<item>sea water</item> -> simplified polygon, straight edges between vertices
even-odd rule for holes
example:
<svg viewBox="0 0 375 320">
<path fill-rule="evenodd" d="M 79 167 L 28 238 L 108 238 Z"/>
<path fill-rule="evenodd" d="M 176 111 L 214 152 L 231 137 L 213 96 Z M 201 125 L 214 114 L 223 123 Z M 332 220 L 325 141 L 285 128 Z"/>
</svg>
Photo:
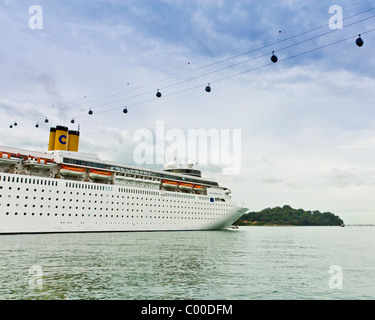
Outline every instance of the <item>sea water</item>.
<svg viewBox="0 0 375 320">
<path fill-rule="evenodd" d="M 343 227 L 241 227 L 237 230 L 181 232 L 157 232 L 18 235 L 0 236 L 0 299 L 18 300 L 23 299 L 69 299 L 178 300 L 209 300 L 328 299 L 375 299 L 375 227 L 349 226 Z"/>
</svg>

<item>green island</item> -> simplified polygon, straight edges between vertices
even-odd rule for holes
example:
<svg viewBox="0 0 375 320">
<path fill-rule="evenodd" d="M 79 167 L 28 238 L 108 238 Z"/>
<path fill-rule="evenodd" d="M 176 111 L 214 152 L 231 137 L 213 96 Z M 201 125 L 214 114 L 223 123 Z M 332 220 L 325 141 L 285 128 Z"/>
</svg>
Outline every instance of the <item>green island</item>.
<svg viewBox="0 0 375 320">
<path fill-rule="evenodd" d="M 248 212 L 238 219 L 234 224 L 238 226 L 343 226 L 344 222 L 337 216 L 329 212 L 309 211 L 305 211 L 302 209 L 294 209 L 288 205 L 284 205 L 283 207 L 267 208 L 259 212 Z"/>
</svg>

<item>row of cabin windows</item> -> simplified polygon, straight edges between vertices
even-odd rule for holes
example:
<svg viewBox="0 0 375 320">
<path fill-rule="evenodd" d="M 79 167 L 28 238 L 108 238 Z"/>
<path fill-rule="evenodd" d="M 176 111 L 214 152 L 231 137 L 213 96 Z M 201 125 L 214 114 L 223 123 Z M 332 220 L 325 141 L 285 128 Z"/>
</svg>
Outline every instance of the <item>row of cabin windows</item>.
<svg viewBox="0 0 375 320">
<path fill-rule="evenodd" d="M 183 203 L 191 205 L 198 204 L 207 206 L 211 206 L 213 204 L 211 203 L 204 203 L 204 204 L 197 202 L 193 202 L 174 200 L 151 198 L 146 198 L 132 197 L 128 196 L 125 198 L 130 199 L 142 200 L 151 201 L 159 201 L 166 202 Z M 215 203 L 214 201 L 216 208 L 217 206 L 228 207 L 233 207 L 236 205 L 230 204 L 220 204 L 221 200 L 222 201 L 225 202 L 225 200 L 223 199 L 216 199 Z M 84 202 L 88 199 L 77 199 L 69 198 L 70 202 L 74 200 L 77 202 L 81 201 Z M 97 194 L 91 195 L 93 194 L 89 193 L 88 196 L 95 196 L 96 199 L 99 196 L 102 197 L 105 195 L 101 194 Z M 181 206 L 181 208 L 186 208 L 190 209 L 192 207 L 186 207 Z M 20 197 L 18 194 L 16 197 L 18 200 Z M 120 196 L 123 200 L 126 196 Z M 66 201 L 66 199 L 62 197 L 62 201 Z M 136 203 L 136 205 L 140 205 L 143 206 L 143 203 L 140 204 Z M 30 197 L 26 196 L 25 195 L 25 199 L 28 199 Z M 19 192 L 21 188 L 18 187 L 17 189 Z M 44 200 L 44 197 L 41 197 L 40 200 Z M 59 198 L 56 198 L 55 201 L 59 201 Z M 25 191 L 29 191 L 28 187 L 27 189 L 26 187 Z M 49 196 L 48 200 L 53 200 Z M 34 195 L 33 199 L 36 200 L 36 198 Z M 0 185 L 0 189 L 4 188 Z M 9 190 L 13 189 L 9 186 Z M 38 191 L 34 188 L 34 192 Z M 40 191 L 44 192 L 44 188 Z M 85 196 L 86 194 L 84 193 L 81 195 Z M 12 197 L 8 194 L 8 198 Z M 111 198 L 115 198 L 114 194 Z M 120 198 L 119 194 L 116 198 Z M 95 199 L 94 203 L 98 203 Z M 64 194 L 66 194 L 66 191 L 63 191 Z M 70 192 L 71 196 L 74 193 Z M 88 200 L 89 203 L 91 203 L 91 200 Z M 1 193 L 0 195 L 0 199 L 2 197 Z M 77 195 L 79 195 L 79 192 L 77 192 Z M 101 204 L 104 201 L 100 201 Z M 112 205 L 115 202 L 111 202 Z M 122 202 L 122 205 L 124 205 L 124 202 Z M 148 205 L 152 206 L 152 203 Z M 59 193 L 59 191 L 56 192 Z M 119 202 L 116 203 L 119 204 Z M 126 204 L 129 205 L 129 203 Z M 134 203 L 131 204 L 134 205 Z M 9 203 L 8 206 L 10 205 Z"/>
<path fill-rule="evenodd" d="M 123 188 L 119 188 L 119 192 L 128 193 L 138 194 L 153 195 L 159 195 L 159 192 L 155 191 L 142 190 L 136 189 Z"/>
<path fill-rule="evenodd" d="M 112 186 L 101 185 L 87 184 L 82 183 L 66 182 L 66 187 L 73 188 L 77 188 L 89 190 L 114 191 Z M 130 193 L 136 194 L 155 195 L 159 195 L 159 192 L 153 191 L 142 190 L 125 188 L 119 188 L 119 192 Z"/>
<path fill-rule="evenodd" d="M 139 206 L 160 207 L 164 208 L 169 206 L 153 204 L 133 203 L 127 202 L 126 205 L 129 206 Z M 209 207 L 209 204 L 206 204 L 207 208 L 204 208 L 206 210 L 210 210 L 218 212 L 219 211 L 226 211 L 226 209 L 216 208 Z M 202 209 L 202 207 L 181 206 L 181 209 L 189 210 L 194 209 L 192 210 L 197 210 Z M 111 202 L 112 205 L 120 205 L 124 206 L 126 202 L 116 202 L 118 203 Z M 180 205 L 174 205 L 173 208 L 175 208 L 180 209 Z M 9 207 L 12 205 L 9 203 L 5 206 Z M 33 204 L 32 204 L 33 209 L 37 205 Z M 15 205 L 17 208 L 19 205 L 17 202 Z M 24 207 L 28 207 L 28 204 L 24 204 Z M 41 204 L 39 208 L 43 208 L 43 204 Z M 63 203 L 67 199 L 62 199 Z M 99 201 L 101 205 L 104 201 Z M 99 207 L 99 210 L 103 210 L 103 208 Z M 53 199 L 49 198 L 47 199 L 50 201 Z M 91 200 L 88 200 L 88 203 L 91 203 Z M 62 209 L 65 209 L 65 206 L 62 206 Z M 72 209 L 72 206 L 69 206 L 69 209 Z M 59 201 L 58 197 L 55 202 Z M 43 196 L 40 200 L 44 200 Z M 70 198 L 70 202 L 74 201 Z M 95 200 L 94 203 L 97 203 L 98 201 Z M 109 204 L 108 200 L 105 204 Z M 57 204 L 54 208 L 58 208 Z M 75 209 L 79 209 L 78 205 Z M 83 211 L 86 207 L 82 207 Z M 92 209 L 88 206 L 88 210 Z M 98 210 L 95 206 L 94 210 Z M 108 206 L 105 210 L 109 210 Z M 122 212 L 126 209 L 122 208 Z M 77 198 L 76 202 L 80 201 Z M 111 208 L 112 212 L 115 209 Z M 26 200 L 29 197 L 25 197 Z M 83 203 L 86 200 L 82 200 Z M 119 208 L 117 208 L 117 211 L 119 211 Z M 17 196 L 18 200 L 19 196 Z M 35 201 L 36 197 L 34 197 Z M 49 209 L 50 205 L 48 205 Z M 172 208 L 172 206 L 169 207 Z M 129 211 L 129 209 L 126 210 Z M 200 214 L 199 211 L 198 214 Z"/>
<path fill-rule="evenodd" d="M 46 180 L 35 178 L 28 178 L 12 176 L 0 176 L 0 181 L 7 182 L 23 183 L 28 184 L 48 185 L 49 186 L 57 186 L 59 182 L 51 180 Z"/>
<path fill-rule="evenodd" d="M 177 193 L 168 193 L 164 194 L 165 196 L 176 197 L 180 198 L 195 199 L 195 197 L 196 196 L 192 195 Z"/>
<path fill-rule="evenodd" d="M 225 202 L 225 199 L 216 198 L 215 201 L 216 206 L 234 207 L 234 205 L 228 204 L 230 205 L 223 204 L 219 204 L 219 202 Z M 178 200 L 173 200 L 155 199 L 149 198 L 151 199 L 145 198 L 146 201 L 151 200 L 149 201 L 155 200 L 153 201 L 171 202 L 175 202 L 180 203 L 180 201 Z M 198 202 L 193 202 L 181 201 L 181 203 L 198 204 L 200 203 Z M 85 202 L 85 199 L 82 200 L 76 199 L 76 202 L 80 201 Z M 21 197 L 18 195 L 15 197 L 18 199 Z M 29 191 L 29 189 L 27 187 L 25 191 Z M 98 193 L 93 196 L 98 197 Z M 91 192 L 87 195 L 92 196 Z M 68 200 L 73 201 L 72 197 Z M 25 196 L 25 199 L 28 199 L 28 196 Z M 130 196 L 127 196 L 127 199 L 130 199 Z M 63 198 L 62 201 L 64 201 L 67 199 Z M 0 186 L 0 189 L 4 188 L 2 187 L 4 186 Z M 9 187 L 9 190 L 13 189 L 11 188 L 13 187 Z M 20 189 L 18 186 L 17 190 L 19 191 Z M 34 192 L 38 191 L 36 190 L 38 189 L 34 189 Z M 44 192 L 44 188 L 40 191 Z M 66 194 L 66 190 L 62 193 Z M 44 200 L 43 196 L 40 200 Z M 131 199 L 135 199 L 135 197 L 131 197 Z M 91 199 L 87 202 L 91 203 Z M 83 197 L 84 196 L 87 194 L 83 193 Z M 103 194 L 100 194 L 101 197 L 103 197 Z M 112 195 L 112 199 L 113 198 L 116 196 Z M 37 197 L 33 197 L 34 201 L 36 198 Z M 136 197 L 137 201 L 139 198 L 140 197 Z M 56 202 L 57 201 L 60 199 L 56 198 Z M 77 195 L 79 195 L 79 192 L 77 192 Z M 118 199 L 121 196 L 117 196 Z M 122 199 L 124 199 L 124 196 L 122 196 Z M 51 198 L 48 198 L 48 200 L 51 200 Z M 142 197 L 140 200 L 144 200 Z M 0 199 L 2 196 L 3 195 L 0 195 Z M 71 191 L 70 194 L 73 194 Z M 10 195 L 7 197 L 11 197 Z M 208 205 L 210 204 L 206 204 L 204 205 Z M 50 190 L 49 190 L 50 192 L 52 191 Z M 97 203 L 97 201 L 94 202 Z M 102 201 L 99 202 L 102 203 Z M 128 203 L 127 203 L 128 205 L 130 204 Z M 152 204 L 149 205 L 152 206 Z M 57 193 L 59 192 L 58 190 Z M 146 192 L 148 191 L 143 191 Z"/>
<path fill-rule="evenodd" d="M 70 182 L 66 182 L 66 187 L 72 188 L 76 188 L 94 190 L 109 191 L 113 191 L 113 187 L 109 186 L 103 185 L 87 184 Z"/>
<path fill-rule="evenodd" d="M 151 216 L 125 215 L 127 216 L 121 215 L 105 215 L 99 214 L 101 215 L 93 214 L 89 214 L 86 216 L 91 217 L 89 216 L 96 217 L 104 217 L 109 218 L 107 217 L 116 218 L 148 218 L 153 219 L 151 218 L 168 219 L 187 219 L 208 220 L 218 220 L 219 218 L 206 217 L 202 217 L 180 216 L 155 216 L 149 215 Z M 57 213 L 53 214 L 49 213 L 36 213 L 32 212 L 34 213 L 28 214 L 32 216 L 58 216 L 58 214 Z M 61 214 L 61 216 L 76 217 L 85 217 L 85 214 L 79 214 L 75 213 L 77 214 Z M 5 213 L 8 217 L 11 214 L 8 212 Z M 23 216 L 24 216 L 29 215 L 24 211 Z M 15 212 L 14 215 L 18 216 L 18 212 Z"/>
</svg>

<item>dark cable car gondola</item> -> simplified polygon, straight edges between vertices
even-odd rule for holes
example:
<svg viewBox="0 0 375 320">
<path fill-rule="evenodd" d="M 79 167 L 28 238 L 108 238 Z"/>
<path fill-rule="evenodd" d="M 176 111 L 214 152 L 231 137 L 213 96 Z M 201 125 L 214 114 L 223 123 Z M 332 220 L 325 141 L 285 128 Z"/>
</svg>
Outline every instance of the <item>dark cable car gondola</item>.
<svg viewBox="0 0 375 320">
<path fill-rule="evenodd" d="M 160 98 L 162 95 L 159 91 L 159 90 L 158 88 L 156 95 L 156 97 Z"/>
<path fill-rule="evenodd" d="M 358 47 L 362 47 L 364 43 L 364 41 L 362 39 L 360 34 L 359 33 L 359 38 L 356 39 L 356 44 Z"/>
<path fill-rule="evenodd" d="M 47 117 L 45 119 L 45 123 L 48 123 L 49 121 Z"/>
<path fill-rule="evenodd" d="M 14 122 L 14 126 L 17 126 L 18 125 L 17 122 Z"/>
<path fill-rule="evenodd" d="M 37 128 L 39 128 L 39 124 L 38 123 L 34 126 Z"/>
<path fill-rule="evenodd" d="M 74 124 L 75 122 L 74 118 L 72 118 L 71 123 Z"/>
<path fill-rule="evenodd" d="M 93 110 L 92 112 L 91 107 L 88 112 L 89 115 L 92 115 L 93 114 Z"/>
<path fill-rule="evenodd" d="M 209 93 L 210 91 L 211 93 L 211 88 L 209 82 L 207 86 L 206 85 L 205 91 Z"/>
<path fill-rule="evenodd" d="M 271 61 L 274 63 L 276 63 L 278 61 L 278 57 L 274 54 L 274 50 L 272 53 Z"/>
<path fill-rule="evenodd" d="M 12 124 L 8 127 L 13 128 L 13 125 Z"/>
<path fill-rule="evenodd" d="M 123 110 L 123 113 L 127 114 L 128 112 L 127 108 L 126 106 Z"/>
</svg>

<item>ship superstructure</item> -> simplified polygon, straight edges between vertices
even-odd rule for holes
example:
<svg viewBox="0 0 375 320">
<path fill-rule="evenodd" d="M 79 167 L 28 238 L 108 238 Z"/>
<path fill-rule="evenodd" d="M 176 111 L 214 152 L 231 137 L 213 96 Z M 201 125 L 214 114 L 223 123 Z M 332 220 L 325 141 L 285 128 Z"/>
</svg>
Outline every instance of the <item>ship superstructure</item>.
<svg viewBox="0 0 375 320">
<path fill-rule="evenodd" d="M 0 234 L 21 233 L 95 232 L 149 231 L 206 230 L 227 228 L 246 212 L 246 208 L 240 208 L 232 201 L 230 189 L 222 187 L 214 180 L 202 178 L 201 172 L 190 165 L 183 167 L 167 165 L 164 170 L 147 169 L 99 159 L 97 155 L 78 152 L 79 140 L 79 133 L 62 126 L 50 129 L 49 152 L 34 152 L 16 148 L 0 147 Z"/>
</svg>

